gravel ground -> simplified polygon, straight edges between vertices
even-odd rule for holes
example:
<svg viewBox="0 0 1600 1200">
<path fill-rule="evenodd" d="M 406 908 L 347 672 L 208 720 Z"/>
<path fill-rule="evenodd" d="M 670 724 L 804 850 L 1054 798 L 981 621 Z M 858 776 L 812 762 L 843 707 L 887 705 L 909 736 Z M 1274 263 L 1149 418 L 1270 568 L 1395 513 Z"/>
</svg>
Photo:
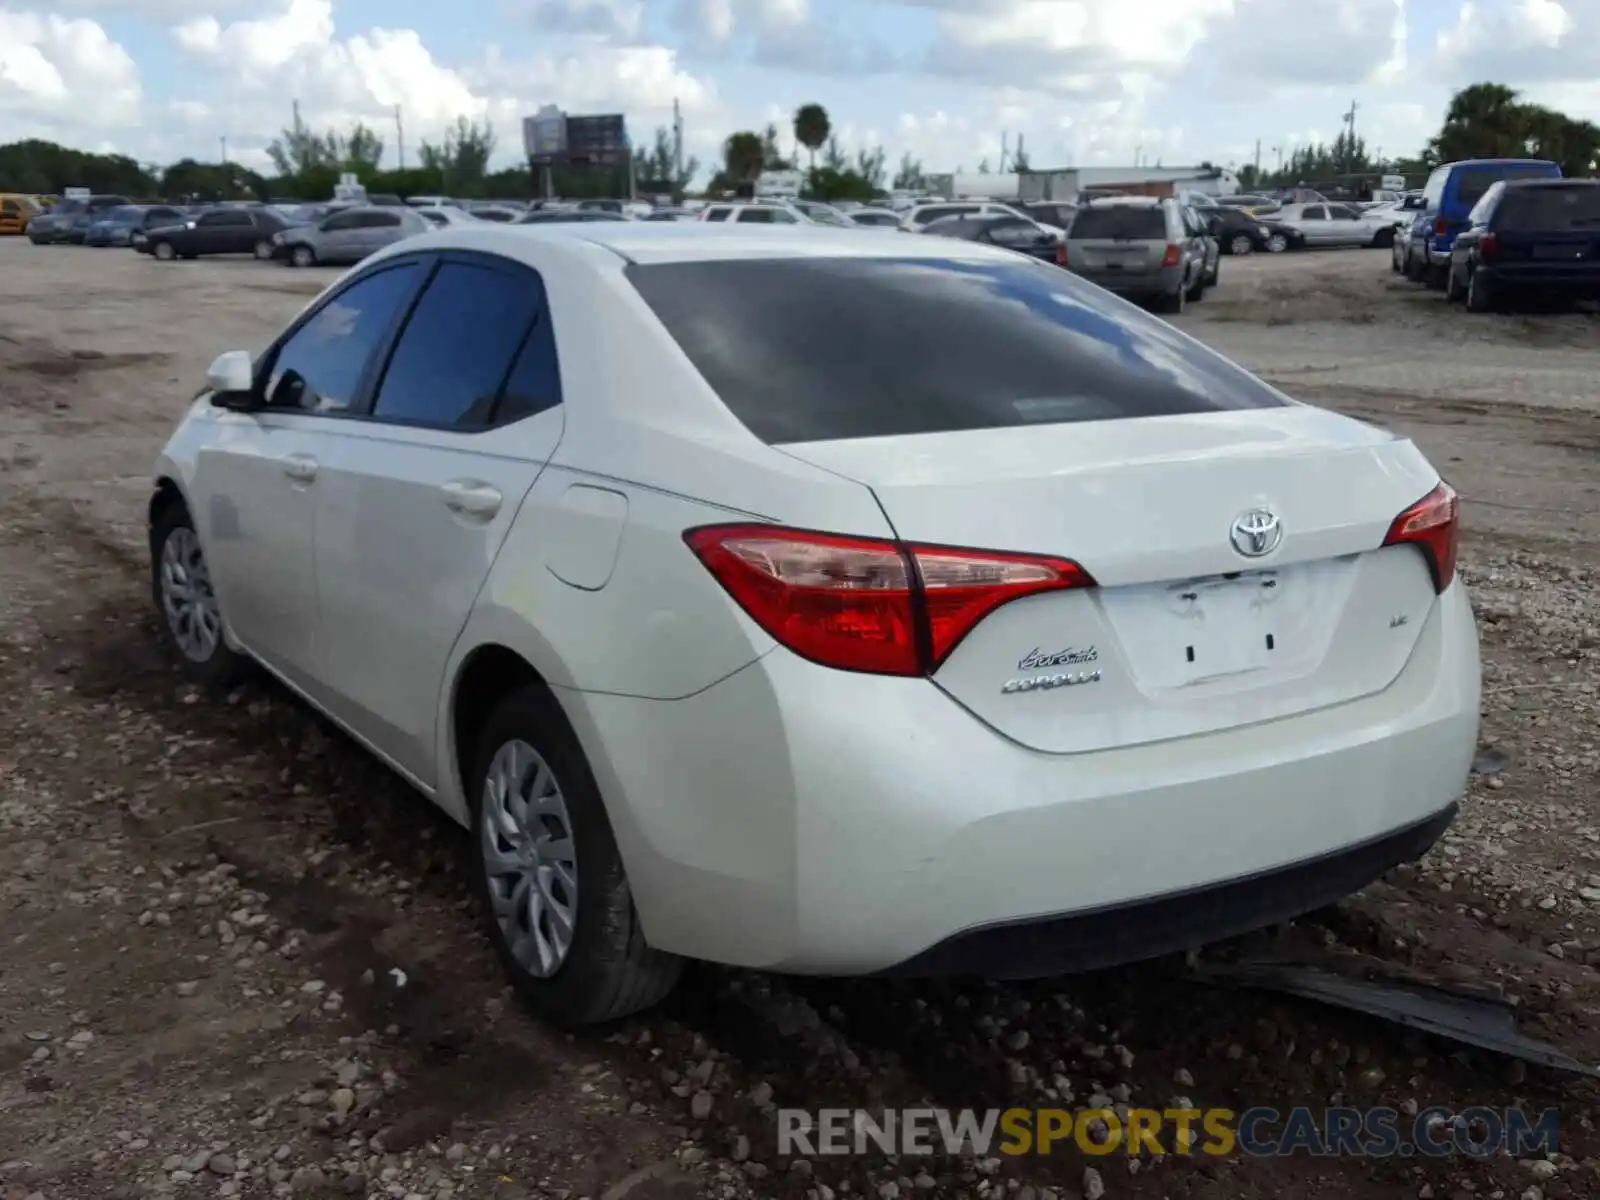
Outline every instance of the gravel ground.
<svg viewBox="0 0 1600 1200">
<path fill-rule="evenodd" d="M 163 1196 L 474 1198 L 783 1197 L 1250 1200 L 1256 1197 L 1558 1198 L 1600 1194 L 1595 1086 L 1304 1004 L 1191 983 L 1166 964 L 1022 986 L 790 980 L 702 967 L 665 1010 L 576 1038 L 545 1031 L 511 1001 L 467 911 L 457 831 L 297 702 L 264 684 L 216 700 L 188 690 L 156 647 L 141 526 L 150 460 L 217 350 L 262 345 L 327 279 L 246 262 L 158 264 L 127 252 L 34 247 L 0 242 L 0 768 L 0 1199 L 82 1200 Z M 1519 1002 L 1523 1029 L 1600 1063 L 1600 600 L 1600 319 L 1591 313 L 1471 317 L 1393 277 L 1381 252 L 1224 259 L 1222 286 L 1179 322 L 1292 393 L 1413 435 L 1466 496 L 1463 566 L 1482 623 L 1486 676 L 1483 751 L 1458 824 L 1425 862 L 1249 947 L 1347 956 L 1498 989 Z M 1173 1104 L 1234 1107 L 1351 1104 L 1559 1107 L 1562 1152 L 1539 1162 L 1205 1158 L 783 1159 L 775 1154 L 774 1106 Z"/>
</svg>

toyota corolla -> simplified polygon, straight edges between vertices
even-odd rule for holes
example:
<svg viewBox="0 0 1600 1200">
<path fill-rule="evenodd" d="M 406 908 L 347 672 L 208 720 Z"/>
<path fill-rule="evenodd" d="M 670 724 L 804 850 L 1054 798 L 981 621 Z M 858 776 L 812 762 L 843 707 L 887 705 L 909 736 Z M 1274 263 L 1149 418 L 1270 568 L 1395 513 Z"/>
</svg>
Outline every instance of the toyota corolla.
<svg viewBox="0 0 1600 1200">
<path fill-rule="evenodd" d="M 220 685 L 254 662 L 285 682 L 472 832 L 474 882 L 490 936 L 516 985 L 541 1012 L 570 1024 L 648 1007 L 670 990 L 686 957 L 796 973 L 1040 976 L 1163 954 L 1282 920 L 1345 896 L 1431 846 L 1452 819 L 1476 742 L 1480 677 L 1476 630 L 1456 564 L 1458 498 L 1406 438 L 1294 401 L 1170 325 L 1053 266 L 972 242 L 693 224 L 598 224 L 446 229 L 383 250 L 326 290 L 261 354 L 223 353 L 158 461 L 149 513 L 153 598 L 178 657 L 195 679 Z"/>
</svg>

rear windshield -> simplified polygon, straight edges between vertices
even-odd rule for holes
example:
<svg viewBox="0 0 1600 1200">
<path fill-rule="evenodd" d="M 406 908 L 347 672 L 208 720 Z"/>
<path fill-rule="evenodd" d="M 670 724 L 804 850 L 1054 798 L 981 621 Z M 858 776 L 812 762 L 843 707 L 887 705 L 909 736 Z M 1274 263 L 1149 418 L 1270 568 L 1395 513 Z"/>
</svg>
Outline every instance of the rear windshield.
<svg viewBox="0 0 1600 1200">
<path fill-rule="evenodd" d="M 1494 183 L 1501 180 L 1548 178 L 1556 174 L 1555 168 L 1547 165 L 1523 164 L 1491 165 L 1463 168 L 1456 173 L 1458 203 L 1469 207 L 1477 203 Z"/>
<path fill-rule="evenodd" d="M 636 288 L 731 412 L 763 442 L 778 444 L 1276 407 L 1286 402 L 1264 384 L 1158 319 L 1049 264 L 867 258 L 801 258 L 632 265 L 627 273 Z"/>
<path fill-rule="evenodd" d="M 1600 228 L 1600 186 L 1509 188 L 1499 204 L 1494 221 L 1497 228 L 1509 231 L 1557 231 Z"/>
<path fill-rule="evenodd" d="M 1092 206 L 1078 211 L 1071 228 L 1071 237 L 1075 239 L 1110 238 L 1115 239 L 1164 240 L 1167 232 L 1165 213 L 1157 207 L 1104 207 Z"/>
</svg>

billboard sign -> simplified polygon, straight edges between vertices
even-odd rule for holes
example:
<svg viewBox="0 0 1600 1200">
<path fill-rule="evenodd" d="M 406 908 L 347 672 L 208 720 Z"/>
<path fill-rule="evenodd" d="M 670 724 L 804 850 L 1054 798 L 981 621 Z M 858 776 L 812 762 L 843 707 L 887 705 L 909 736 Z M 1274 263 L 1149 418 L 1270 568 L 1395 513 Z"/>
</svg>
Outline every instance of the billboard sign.
<svg viewBox="0 0 1600 1200">
<path fill-rule="evenodd" d="M 556 163 L 564 159 L 567 143 L 567 116 L 555 105 L 545 105 L 535 116 L 523 118 L 523 134 L 525 153 L 532 162 L 543 165 Z"/>
<path fill-rule="evenodd" d="M 565 123 L 565 157 L 570 164 L 604 167 L 618 167 L 626 165 L 631 161 L 631 149 L 627 135 L 624 116 L 620 114 L 568 116 Z"/>
</svg>

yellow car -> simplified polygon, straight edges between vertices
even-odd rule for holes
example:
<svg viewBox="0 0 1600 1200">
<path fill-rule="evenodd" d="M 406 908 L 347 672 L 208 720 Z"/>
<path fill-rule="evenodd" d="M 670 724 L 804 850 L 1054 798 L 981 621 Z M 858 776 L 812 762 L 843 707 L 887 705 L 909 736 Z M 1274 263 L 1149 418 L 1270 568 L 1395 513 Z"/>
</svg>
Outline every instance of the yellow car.
<svg viewBox="0 0 1600 1200">
<path fill-rule="evenodd" d="M 8 193 L 0 193 L 0 235 L 21 235 L 30 219 L 41 211 L 41 207 L 33 197 L 28 195 Z"/>
</svg>

